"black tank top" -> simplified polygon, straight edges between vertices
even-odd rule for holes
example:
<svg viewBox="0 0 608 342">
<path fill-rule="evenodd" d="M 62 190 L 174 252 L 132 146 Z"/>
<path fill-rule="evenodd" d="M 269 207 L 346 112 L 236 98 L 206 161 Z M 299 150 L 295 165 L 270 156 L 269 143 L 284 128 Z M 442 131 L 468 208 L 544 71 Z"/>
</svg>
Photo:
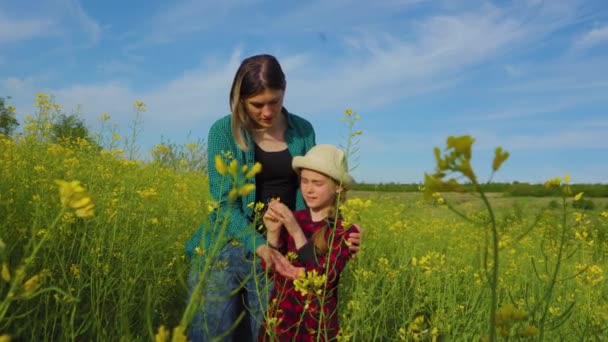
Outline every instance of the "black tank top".
<svg viewBox="0 0 608 342">
<path fill-rule="evenodd" d="M 256 175 L 256 203 L 259 202 L 266 204 L 273 198 L 277 197 L 294 212 L 295 209 L 296 196 L 298 184 L 298 179 L 297 175 L 292 168 L 292 156 L 288 149 L 282 151 L 270 152 L 264 151 L 255 143 L 255 161 L 262 163 L 262 171 Z"/>
</svg>

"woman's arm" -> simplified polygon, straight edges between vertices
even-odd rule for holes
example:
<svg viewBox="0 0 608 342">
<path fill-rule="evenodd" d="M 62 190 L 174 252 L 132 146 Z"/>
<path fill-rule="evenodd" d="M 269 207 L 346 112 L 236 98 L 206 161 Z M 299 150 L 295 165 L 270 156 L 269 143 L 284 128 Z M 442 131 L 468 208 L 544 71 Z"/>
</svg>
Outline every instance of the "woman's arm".
<svg viewBox="0 0 608 342">
<path fill-rule="evenodd" d="M 207 143 L 209 187 L 212 198 L 218 203 L 218 208 L 210 214 L 210 220 L 212 224 L 211 231 L 205 234 L 207 246 L 211 246 L 221 236 L 224 240 L 233 239 L 242 242 L 249 253 L 255 253 L 259 246 L 266 244 L 266 241 L 260 233 L 250 227 L 250 223 L 242 209 L 242 198 L 237 196 L 233 201 L 230 201 L 229 196 L 230 191 L 233 187 L 233 180 L 231 175 L 218 172 L 216 165 L 216 156 L 223 156 L 227 153 L 236 156 L 237 149 L 231 134 L 229 121 L 225 120 L 220 120 L 213 125 L 210 130 Z M 229 164 L 227 159 L 223 160 Z"/>
</svg>

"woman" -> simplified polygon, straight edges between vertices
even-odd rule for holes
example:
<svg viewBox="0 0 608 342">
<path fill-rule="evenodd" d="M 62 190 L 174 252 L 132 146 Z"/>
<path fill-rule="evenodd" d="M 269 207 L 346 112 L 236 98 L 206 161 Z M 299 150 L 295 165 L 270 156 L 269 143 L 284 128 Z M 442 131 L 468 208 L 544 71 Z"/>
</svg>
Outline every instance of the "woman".
<svg viewBox="0 0 608 342">
<path fill-rule="evenodd" d="M 203 291 L 204 304 L 200 307 L 190 326 L 189 337 L 194 341 L 206 340 L 221 335 L 225 341 L 232 341 L 235 337 L 233 331 L 237 321 L 239 303 L 244 302 L 246 307 L 244 321 L 250 327 L 246 334 L 248 340 L 256 340 L 268 302 L 268 294 L 271 289 L 260 263 L 261 259 L 270 267 L 287 278 L 294 279 L 298 274 L 298 269 L 291 265 L 283 255 L 266 243 L 265 233 L 255 230 L 251 224 L 254 212 L 250 203 L 267 203 L 273 198 L 279 198 L 292 210 L 304 209 L 305 205 L 298 183 L 297 176 L 291 167 L 292 157 L 303 155 L 315 145 L 315 133 L 311 124 L 306 120 L 287 111 L 283 106 L 286 84 L 285 76 L 279 63 L 274 56 L 267 55 L 257 55 L 245 59 L 241 64 L 234 78 L 230 94 L 231 113 L 216 121 L 210 129 L 207 142 L 209 185 L 212 197 L 219 205 L 209 216 L 208 224 L 203 224 L 186 245 L 186 252 L 192 259 L 189 285 L 192 291 L 198 282 L 205 254 L 216 254 L 216 259 L 209 263 L 214 265 L 206 275 L 206 285 Z M 243 197 L 238 197 L 233 201 L 228 201 L 228 194 L 232 186 L 230 179 L 223 178 L 216 169 L 215 159 L 217 155 L 236 159 L 239 165 L 246 165 L 251 169 L 256 161 L 262 163 L 262 172 L 255 176 L 256 190 Z M 229 213 L 229 221 L 224 230 L 209 228 L 219 225 L 224 213 Z M 358 233 L 349 236 L 353 252 L 357 252 L 360 238 Z M 212 253 L 213 248 L 218 248 L 220 253 Z M 244 292 L 241 299 L 240 288 Z"/>
</svg>

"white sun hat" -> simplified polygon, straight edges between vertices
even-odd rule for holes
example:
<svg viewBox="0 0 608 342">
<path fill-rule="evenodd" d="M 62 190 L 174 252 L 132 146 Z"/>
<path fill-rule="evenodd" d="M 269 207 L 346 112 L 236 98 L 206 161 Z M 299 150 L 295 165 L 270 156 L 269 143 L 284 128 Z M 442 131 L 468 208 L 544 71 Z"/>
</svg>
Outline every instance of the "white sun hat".
<svg viewBox="0 0 608 342">
<path fill-rule="evenodd" d="M 292 167 L 298 174 L 301 169 L 309 169 L 326 175 L 338 182 L 345 188 L 350 188 L 354 180 L 349 173 L 344 151 L 333 145 L 327 144 L 319 144 L 310 149 L 305 156 L 297 156 L 292 159 Z"/>
</svg>

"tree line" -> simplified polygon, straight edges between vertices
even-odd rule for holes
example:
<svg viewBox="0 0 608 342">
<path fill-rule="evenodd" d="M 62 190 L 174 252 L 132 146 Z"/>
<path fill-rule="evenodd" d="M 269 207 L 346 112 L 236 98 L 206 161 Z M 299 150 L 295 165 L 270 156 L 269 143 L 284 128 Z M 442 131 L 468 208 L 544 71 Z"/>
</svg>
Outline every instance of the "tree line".
<svg viewBox="0 0 608 342">
<path fill-rule="evenodd" d="M 560 196 L 559 190 L 551 189 L 547 189 L 543 184 L 520 182 L 515 182 L 509 183 L 500 183 L 500 182 L 485 184 L 483 191 L 493 193 L 502 193 L 508 196 L 550 197 L 555 196 Z M 400 183 L 390 182 L 388 183 L 358 183 L 353 186 L 353 190 L 362 191 L 393 192 L 417 192 L 421 190 L 422 183 Z M 584 192 L 585 197 L 608 197 L 608 184 L 572 184 L 571 188 L 574 193 Z M 463 184 L 465 191 L 469 191 L 473 190 L 471 184 Z"/>
</svg>

